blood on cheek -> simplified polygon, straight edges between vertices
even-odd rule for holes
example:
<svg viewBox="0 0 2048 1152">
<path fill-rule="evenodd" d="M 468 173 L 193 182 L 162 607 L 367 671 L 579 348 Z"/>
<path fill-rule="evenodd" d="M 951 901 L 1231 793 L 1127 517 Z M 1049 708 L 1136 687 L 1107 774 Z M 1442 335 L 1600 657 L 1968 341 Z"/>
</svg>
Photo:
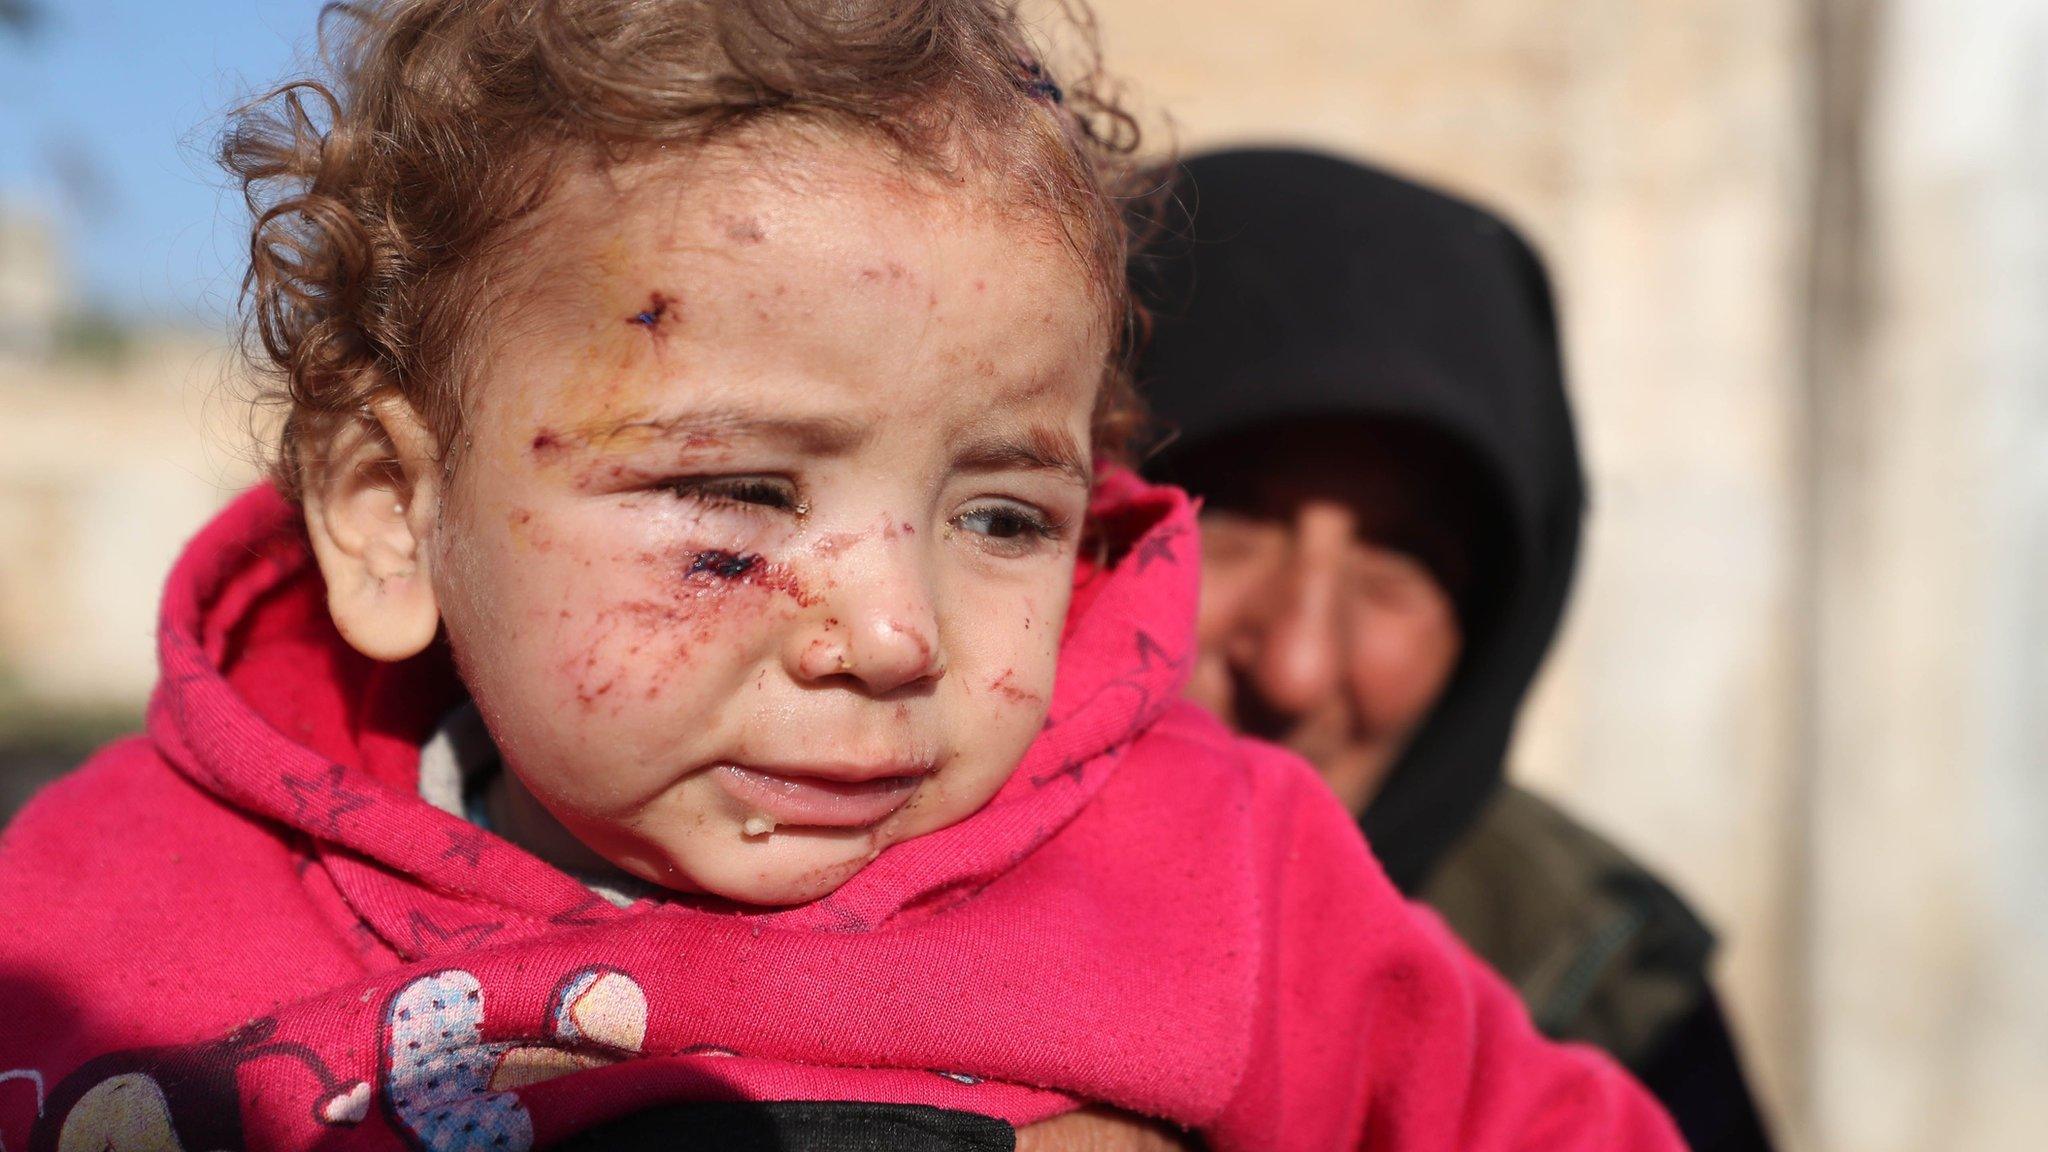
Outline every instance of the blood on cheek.
<svg viewBox="0 0 2048 1152">
<path fill-rule="evenodd" d="M 687 553 L 687 563 L 682 565 L 683 582 L 698 602 L 727 599 L 744 590 L 758 589 L 788 597 L 799 607 L 808 607 L 817 602 L 817 596 L 808 589 L 787 565 L 764 560 L 759 554 L 710 549 Z"/>
<path fill-rule="evenodd" d="M 699 551 L 691 560 L 688 570 L 689 575 L 709 574 L 724 580 L 734 580 L 742 578 L 759 567 L 761 563 L 760 555 L 753 553 L 737 553 L 721 550 Z"/>
<path fill-rule="evenodd" d="M 614 714 L 624 709 L 620 699 L 637 693 L 647 701 L 658 700 L 672 684 L 692 670 L 718 671 L 702 667 L 748 647 L 732 634 L 737 630 L 770 627 L 784 611 L 812 606 L 819 599 L 792 568 L 755 553 L 682 546 L 623 555 L 617 562 L 644 570 L 643 594 L 606 603 L 585 614 L 561 610 L 565 622 L 586 614 L 590 622 L 560 666 L 574 699 L 587 713 L 609 704 Z"/>
<path fill-rule="evenodd" d="M 1015 670 L 1007 668 L 988 685 L 988 692 L 1014 706 L 1038 707 L 1044 704 L 1044 696 L 1014 682 Z"/>
</svg>

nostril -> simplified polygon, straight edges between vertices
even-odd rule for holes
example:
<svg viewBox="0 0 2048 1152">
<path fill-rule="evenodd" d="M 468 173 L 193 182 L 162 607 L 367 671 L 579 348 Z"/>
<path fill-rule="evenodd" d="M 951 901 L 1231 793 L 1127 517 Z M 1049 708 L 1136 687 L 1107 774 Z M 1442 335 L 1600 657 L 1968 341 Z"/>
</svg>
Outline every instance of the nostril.
<svg viewBox="0 0 2048 1152">
<path fill-rule="evenodd" d="M 816 682 L 844 676 L 860 682 L 872 691 L 888 692 L 909 684 L 935 679 L 944 673 L 946 660 L 931 637 L 931 632 L 892 617 L 882 617 L 853 628 L 845 628 L 836 617 L 822 622 L 822 631 L 804 641 L 795 661 L 801 677 Z"/>
<path fill-rule="evenodd" d="M 849 638 L 836 617 L 822 621 L 820 632 L 806 640 L 796 659 L 796 670 L 802 679 L 817 681 L 848 673 L 852 663 L 849 648 Z"/>
</svg>

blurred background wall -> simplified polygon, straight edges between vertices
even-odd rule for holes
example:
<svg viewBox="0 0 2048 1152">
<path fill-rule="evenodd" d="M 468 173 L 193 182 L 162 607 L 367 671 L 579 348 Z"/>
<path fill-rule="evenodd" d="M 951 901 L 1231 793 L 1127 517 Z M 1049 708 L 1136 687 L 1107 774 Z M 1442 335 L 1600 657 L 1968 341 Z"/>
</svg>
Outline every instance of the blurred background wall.
<svg viewBox="0 0 2048 1152">
<path fill-rule="evenodd" d="M 1595 505 L 1576 601 L 1517 748 L 1518 773 L 1666 872 L 1723 931 L 1722 973 L 1762 1091 L 1793 1148 L 1866 1152 L 2035 1149 L 2048 1131 L 2048 472 L 2048 4 L 2038 0 L 1326 0 L 1257 5 L 1209 0 L 1097 0 L 1110 62 L 1184 148 L 1268 140 L 1316 144 L 1375 160 L 1488 203 L 1522 224 L 1548 256 L 1558 284 Z M 170 58 L 173 93 L 94 156 L 107 183 L 164 160 L 241 86 L 271 77 L 312 26 L 313 3 L 43 5 L 43 20 L 7 44 L 12 0 L 0 0 L 0 740 L 45 751 L 0 777 L 0 793 L 62 763 L 66 743 L 132 718 L 151 677 L 150 625 L 159 578 L 178 541 L 250 475 L 220 302 L 232 286 L 233 214 L 187 166 L 181 206 L 93 207 L 65 150 L 28 157 L 51 79 Z M 165 229 L 212 234 L 217 213 L 227 221 L 205 259 Z M 149 267 L 138 289 L 123 261 Z"/>
</svg>

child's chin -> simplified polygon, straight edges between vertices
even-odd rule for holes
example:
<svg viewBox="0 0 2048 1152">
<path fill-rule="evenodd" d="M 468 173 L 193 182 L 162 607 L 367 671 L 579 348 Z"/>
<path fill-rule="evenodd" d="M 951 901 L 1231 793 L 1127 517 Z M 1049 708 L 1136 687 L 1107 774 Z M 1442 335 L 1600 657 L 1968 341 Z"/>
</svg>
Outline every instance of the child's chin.
<svg viewBox="0 0 2048 1152">
<path fill-rule="evenodd" d="M 779 830 L 708 867 L 690 869 L 693 886 L 709 894 L 740 903 L 767 906 L 799 905 L 829 895 L 858 873 L 874 857 L 864 840 L 851 844 L 837 837 L 808 837 L 796 830 Z"/>
</svg>

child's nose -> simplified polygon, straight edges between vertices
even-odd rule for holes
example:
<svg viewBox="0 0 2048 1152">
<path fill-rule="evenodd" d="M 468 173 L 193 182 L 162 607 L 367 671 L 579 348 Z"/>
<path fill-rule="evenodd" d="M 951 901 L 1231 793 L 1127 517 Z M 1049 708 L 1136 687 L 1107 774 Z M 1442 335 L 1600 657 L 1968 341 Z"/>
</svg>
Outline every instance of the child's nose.
<svg viewBox="0 0 2048 1152">
<path fill-rule="evenodd" d="M 843 554 L 834 558 L 825 585 L 828 591 L 810 613 L 811 626 L 798 631 L 790 655 L 793 673 L 801 680 L 818 683 L 841 677 L 878 696 L 943 675 L 946 665 L 931 589 L 914 548 L 886 545 L 857 555 Z"/>
</svg>

